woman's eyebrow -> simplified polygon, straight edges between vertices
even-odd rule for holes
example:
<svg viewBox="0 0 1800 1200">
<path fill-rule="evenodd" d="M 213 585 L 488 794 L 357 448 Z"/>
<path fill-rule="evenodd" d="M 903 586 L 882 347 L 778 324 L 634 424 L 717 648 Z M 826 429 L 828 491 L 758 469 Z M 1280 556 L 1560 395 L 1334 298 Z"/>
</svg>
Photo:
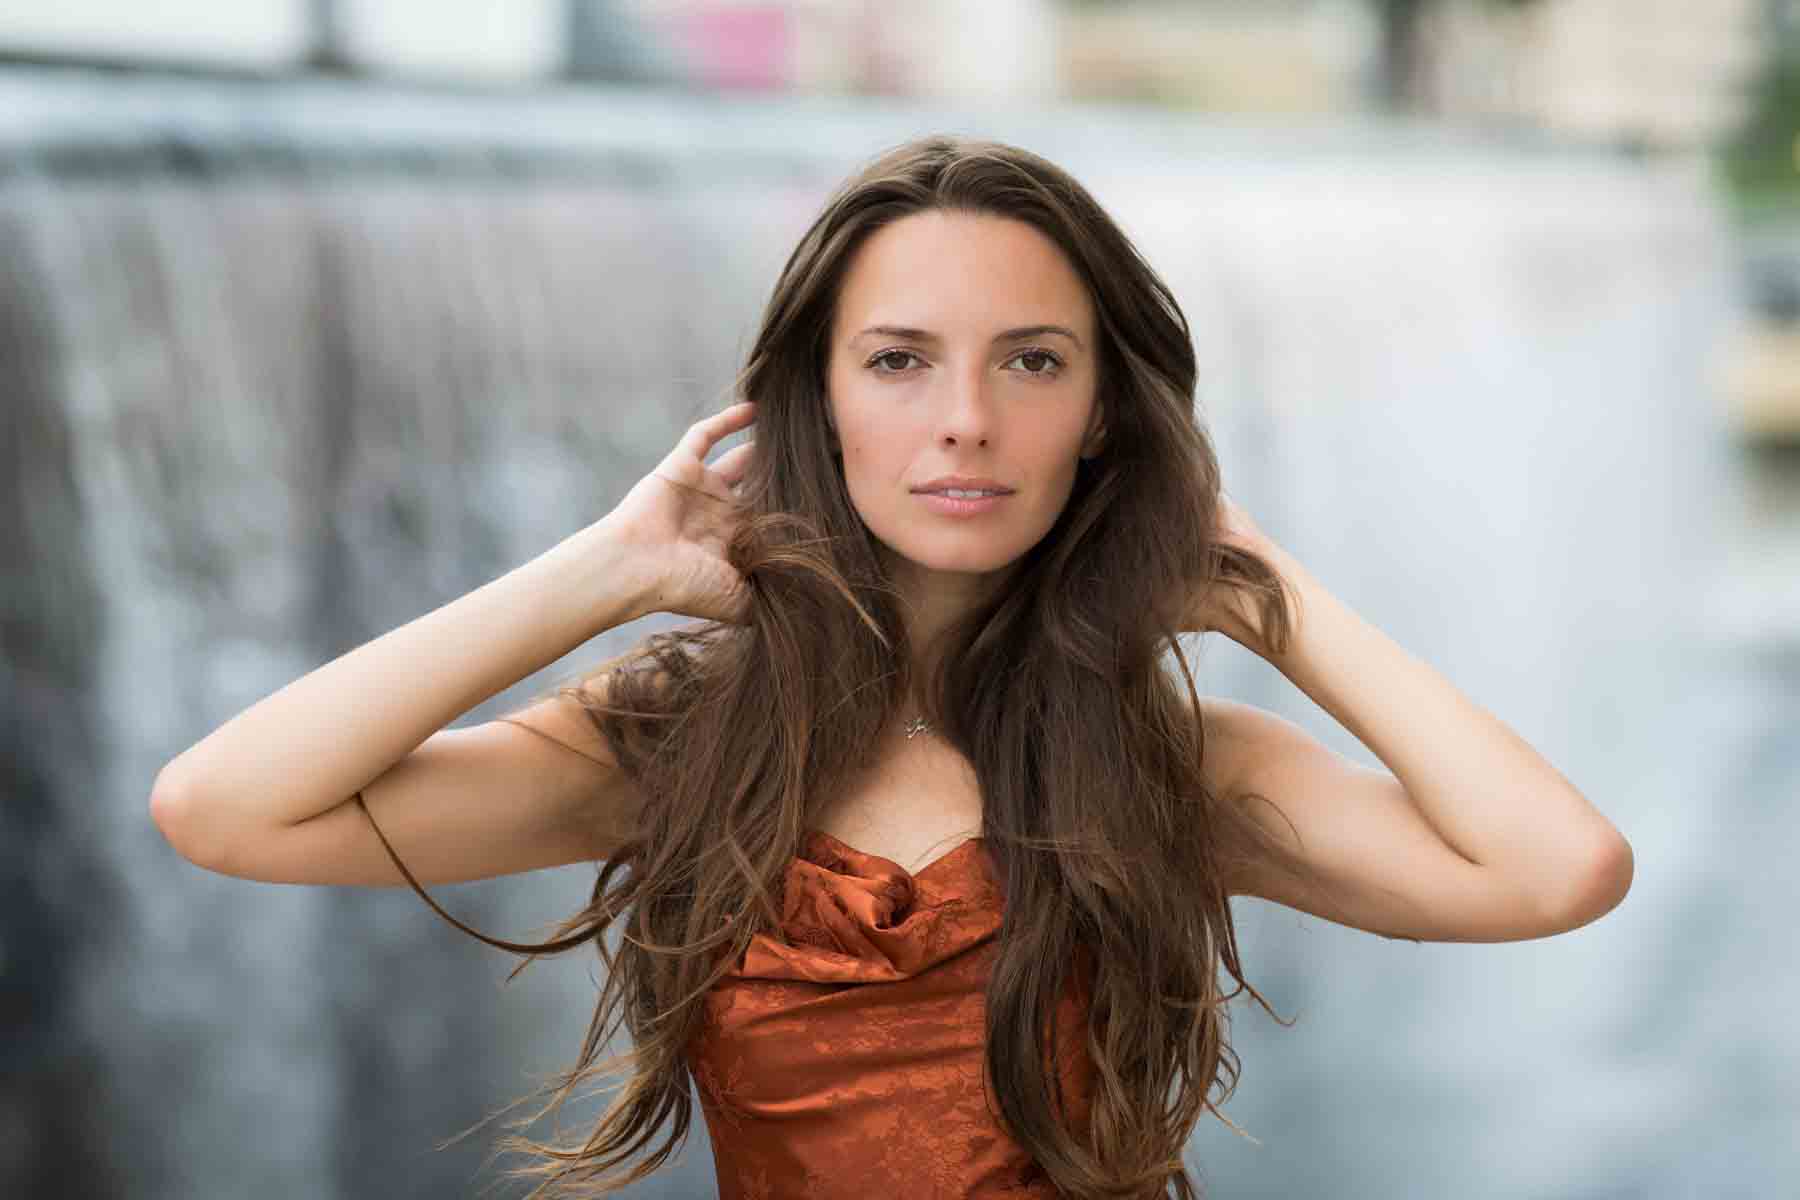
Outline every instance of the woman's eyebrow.
<svg viewBox="0 0 1800 1200">
<path fill-rule="evenodd" d="M 1005 330 L 992 339 L 993 343 L 1020 340 L 1050 334 L 1059 334 L 1069 339 L 1079 348 L 1084 348 L 1081 339 L 1071 330 L 1064 326 L 1053 324 L 1038 324 Z M 941 341 L 940 336 L 930 331 L 916 328 L 894 325 L 877 325 L 866 328 L 853 337 L 852 341 L 870 335 L 898 338 L 926 343 L 936 343 Z"/>
</svg>

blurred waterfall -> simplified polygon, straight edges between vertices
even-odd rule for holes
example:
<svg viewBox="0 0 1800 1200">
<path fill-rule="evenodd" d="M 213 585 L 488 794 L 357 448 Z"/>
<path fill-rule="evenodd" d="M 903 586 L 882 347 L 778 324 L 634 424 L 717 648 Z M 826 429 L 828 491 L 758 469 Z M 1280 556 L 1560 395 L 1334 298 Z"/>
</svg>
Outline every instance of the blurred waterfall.
<svg viewBox="0 0 1800 1200">
<path fill-rule="evenodd" d="M 1708 355 L 1731 311 L 1726 238 L 1703 173 L 1689 167 L 1375 125 L 1304 131 L 1212 125 L 1136 111 L 1056 110 L 1002 117 L 827 101 L 722 101 L 604 90 L 477 96 L 303 81 L 258 85 L 16 69 L 0 73 L 0 369 L 6 382 L 6 833 L 0 888 L 8 1046 L 0 1190 L 37 1196 L 80 1161 L 82 1195 L 318 1197 L 470 1195 L 494 1130 L 438 1153 L 434 1147 L 574 1058 L 595 997 L 590 956 L 540 962 L 502 993 L 510 960 L 442 925 L 408 890 L 262 888 L 184 865 L 150 825 L 145 804 L 158 766 L 235 712 L 317 665 L 496 576 L 605 512 L 696 416 L 720 402 L 781 262 L 830 188 L 862 157 L 926 129 L 977 130 L 1031 147 L 1070 168 L 1111 208 L 1185 305 L 1203 362 L 1201 397 L 1235 497 L 1347 601 L 1530 738 L 1634 838 L 1642 883 L 1618 917 L 1553 942 L 1482 948 L 1400 945 L 1244 904 L 1247 971 L 1296 1028 L 1239 1022 L 1245 1079 L 1228 1112 L 1263 1148 L 1207 1123 L 1189 1156 L 1220 1195 L 1687 1195 L 1703 1176 L 1723 1194 L 1774 1194 L 1800 1167 L 1774 1131 L 1800 1120 L 1800 1046 L 1773 1005 L 1730 1044 L 1763 1064 L 1755 1118 L 1716 1110 L 1714 1045 L 1684 975 L 1698 961 L 1729 974 L 1746 966 L 1736 950 L 1668 947 L 1671 926 L 1703 943 L 1745 898 L 1710 896 L 1704 856 L 1742 834 L 1695 799 L 1719 793 L 1721 760 L 1772 734 L 1768 695 L 1709 675 L 1704 588 L 1726 465 L 1707 391 Z M 585 902 L 592 874 L 574 869 L 434 891 L 449 910 L 498 936 L 530 937 Z M 1371 756 L 1257 660 L 1207 640 L 1207 686 L 1283 711 L 1354 758 Z M 682 1160 L 635 1195 L 711 1195 L 703 1126 Z M 635 625 L 473 712 L 481 720 L 644 633 Z M 1792 754 L 1744 785 L 1747 797 L 1800 779 Z M 1792 911 L 1793 885 L 1760 884 L 1759 901 Z M 1735 1153 L 1695 1148 L 1705 1122 L 1715 1129 Z"/>
</svg>

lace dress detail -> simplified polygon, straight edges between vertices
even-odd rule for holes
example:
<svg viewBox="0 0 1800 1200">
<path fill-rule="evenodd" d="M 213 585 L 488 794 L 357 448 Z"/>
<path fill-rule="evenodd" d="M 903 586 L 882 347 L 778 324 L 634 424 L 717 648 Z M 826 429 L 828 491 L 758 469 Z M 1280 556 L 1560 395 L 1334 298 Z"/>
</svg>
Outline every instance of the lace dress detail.
<svg viewBox="0 0 1800 1200">
<path fill-rule="evenodd" d="M 985 989 L 997 946 L 1005 897 L 983 838 L 969 838 L 913 874 L 891 860 L 857 850 L 823 831 L 809 830 L 785 880 L 782 937 L 757 934 L 741 959 L 707 997 L 705 1023 L 688 1050 L 714 1151 L 721 1200 L 764 1200 L 775 1197 L 1035 1197 L 1060 1195 L 1037 1165 L 1003 1128 L 985 1090 Z M 1092 1077 L 1084 1042 L 1089 979 L 1078 971 L 1058 1013 L 1061 1081 L 1076 1129 L 1086 1126 Z"/>
</svg>

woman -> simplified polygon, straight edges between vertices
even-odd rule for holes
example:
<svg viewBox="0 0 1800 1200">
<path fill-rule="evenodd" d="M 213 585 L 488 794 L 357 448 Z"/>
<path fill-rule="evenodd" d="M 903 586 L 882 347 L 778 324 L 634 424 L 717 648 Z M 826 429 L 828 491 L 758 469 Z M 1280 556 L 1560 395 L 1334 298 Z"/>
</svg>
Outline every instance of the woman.
<svg viewBox="0 0 1800 1200">
<path fill-rule="evenodd" d="M 1590 922 L 1620 902 L 1633 875 L 1629 845 L 1585 797 L 1510 730 L 1345 607 L 1223 494 L 1213 448 L 1194 416 L 1195 356 L 1176 300 L 1087 192 L 1050 162 L 1003 144 L 929 137 L 881 155 L 832 197 L 781 272 L 730 407 L 698 423 L 612 513 L 514 571 L 329 663 L 237 716 L 163 769 L 151 805 L 165 836 L 193 862 L 248 879 L 367 885 L 441 883 L 601 859 L 591 904 L 540 947 L 483 939 L 526 954 L 593 944 L 609 968 L 587 1041 L 547 1112 L 583 1079 L 625 1068 L 628 1078 L 586 1143 L 556 1149 L 518 1136 L 547 1192 L 598 1194 L 654 1171 L 685 1138 L 696 1077 L 725 1195 L 1195 1195 L 1180 1153 L 1195 1124 L 1236 1086 L 1224 1004 L 1244 989 L 1228 898 L 1254 895 L 1394 939 L 1495 942 L 1546 936 Z M 1263 656 L 1368 746 L 1390 771 L 1356 766 L 1273 714 L 1197 694 L 1176 636 L 1216 630 Z M 697 616 L 506 718 L 455 731 L 447 723 L 609 628 L 653 610 Z M 595 1062 L 622 1020 L 634 1049 Z M 670 1135 L 639 1164 L 626 1163 L 672 1114 Z M 754 425 L 754 438 L 706 462 L 719 440 Z M 601 937 L 623 915 L 617 952 Z"/>
</svg>

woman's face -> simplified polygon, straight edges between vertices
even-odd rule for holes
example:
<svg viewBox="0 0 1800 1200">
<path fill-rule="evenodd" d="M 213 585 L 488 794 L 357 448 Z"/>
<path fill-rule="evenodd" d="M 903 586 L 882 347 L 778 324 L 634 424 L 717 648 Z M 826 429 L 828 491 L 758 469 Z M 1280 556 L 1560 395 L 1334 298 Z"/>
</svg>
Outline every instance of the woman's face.
<svg viewBox="0 0 1800 1200">
<path fill-rule="evenodd" d="M 927 571 L 985 573 L 1005 568 L 1037 543 L 1055 523 L 1072 490 L 1078 458 L 1098 453 L 1101 415 L 1097 409 L 1094 316 L 1087 290 L 1055 244 L 1027 223 L 986 214 L 930 210 L 908 216 L 874 232 L 852 256 L 837 300 L 827 367 L 828 398 L 850 500 L 874 535 L 892 551 Z M 998 498 L 969 501 L 930 493 L 957 475 L 1005 490 Z"/>
</svg>

